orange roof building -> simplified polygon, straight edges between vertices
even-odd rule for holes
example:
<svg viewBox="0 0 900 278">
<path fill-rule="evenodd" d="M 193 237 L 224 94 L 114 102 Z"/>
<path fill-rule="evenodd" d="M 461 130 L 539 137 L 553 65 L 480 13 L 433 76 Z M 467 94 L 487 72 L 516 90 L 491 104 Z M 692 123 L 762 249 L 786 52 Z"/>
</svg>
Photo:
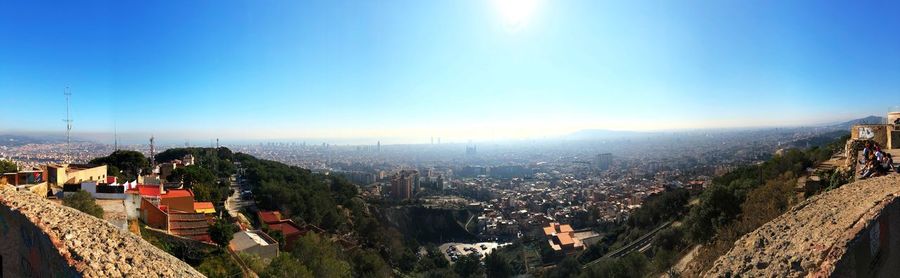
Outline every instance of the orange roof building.
<svg viewBox="0 0 900 278">
<path fill-rule="evenodd" d="M 195 202 L 194 205 L 194 210 L 196 213 L 211 214 L 215 214 L 216 212 L 215 208 L 212 202 Z"/>
<path fill-rule="evenodd" d="M 584 245 L 582 241 L 574 236 L 574 230 L 571 225 L 565 224 L 560 225 L 559 223 L 552 222 L 554 223 L 549 223 L 549 226 L 543 228 L 544 235 L 548 237 L 548 242 L 553 250 L 569 253 L 584 249 Z"/>
<path fill-rule="evenodd" d="M 278 211 L 259 211 L 258 214 L 259 219 L 264 229 L 270 233 L 276 231 L 280 232 L 284 236 L 285 242 L 285 250 L 291 250 L 293 243 L 302 236 L 306 234 L 307 230 L 301 227 L 291 220 L 289 219 L 282 219 L 282 214 Z"/>
</svg>

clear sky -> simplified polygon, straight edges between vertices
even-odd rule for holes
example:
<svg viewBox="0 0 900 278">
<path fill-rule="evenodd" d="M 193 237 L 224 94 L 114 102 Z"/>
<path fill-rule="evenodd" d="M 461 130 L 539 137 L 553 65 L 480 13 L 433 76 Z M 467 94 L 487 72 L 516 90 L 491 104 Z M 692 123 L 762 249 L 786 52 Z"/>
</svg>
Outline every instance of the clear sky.
<svg viewBox="0 0 900 278">
<path fill-rule="evenodd" d="M 460 140 L 549 136 L 590 128 L 637 130 L 798 125 L 829 122 L 885 113 L 889 107 L 900 105 L 900 1 L 654 1 L 540 0 L 180 1 L 0 1 L 0 131 L 63 131 L 65 114 L 64 87 L 71 86 L 75 132 L 153 133 L 186 138 L 307 138 L 390 137 L 424 141 L 431 136 Z"/>
</svg>

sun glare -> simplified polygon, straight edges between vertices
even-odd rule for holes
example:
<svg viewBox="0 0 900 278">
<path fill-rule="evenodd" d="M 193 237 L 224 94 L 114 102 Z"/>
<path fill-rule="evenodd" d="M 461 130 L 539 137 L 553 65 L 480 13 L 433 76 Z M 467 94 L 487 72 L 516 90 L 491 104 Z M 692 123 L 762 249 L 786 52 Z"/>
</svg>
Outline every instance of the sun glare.
<svg viewBox="0 0 900 278">
<path fill-rule="evenodd" d="M 498 12 L 505 26 L 506 27 L 512 30 L 519 30 L 527 24 L 537 8 L 540 0 L 492 0 L 496 9 Z"/>
</svg>

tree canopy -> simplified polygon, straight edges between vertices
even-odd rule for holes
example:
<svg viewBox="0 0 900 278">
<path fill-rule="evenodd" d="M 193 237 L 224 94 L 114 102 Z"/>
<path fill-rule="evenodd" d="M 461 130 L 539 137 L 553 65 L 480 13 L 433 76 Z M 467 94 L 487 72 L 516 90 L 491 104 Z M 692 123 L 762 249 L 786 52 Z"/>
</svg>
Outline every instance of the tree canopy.
<svg viewBox="0 0 900 278">
<path fill-rule="evenodd" d="M 114 176 L 121 180 L 135 180 L 139 172 L 145 174 L 150 173 L 149 164 L 149 160 L 140 152 L 128 150 L 116 150 L 108 156 L 95 158 L 89 162 L 92 165 L 108 165 L 107 175 Z"/>
<path fill-rule="evenodd" d="M 80 190 L 63 198 L 63 204 L 70 207 L 78 210 L 98 218 L 103 218 L 104 211 L 102 207 L 96 204 L 95 200 L 90 193 L 82 190 Z"/>
<path fill-rule="evenodd" d="M 0 159 L 0 173 L 6 173 L 17 172 L 17 165 L 11 161 L 5 160 Z"/>
</svg>

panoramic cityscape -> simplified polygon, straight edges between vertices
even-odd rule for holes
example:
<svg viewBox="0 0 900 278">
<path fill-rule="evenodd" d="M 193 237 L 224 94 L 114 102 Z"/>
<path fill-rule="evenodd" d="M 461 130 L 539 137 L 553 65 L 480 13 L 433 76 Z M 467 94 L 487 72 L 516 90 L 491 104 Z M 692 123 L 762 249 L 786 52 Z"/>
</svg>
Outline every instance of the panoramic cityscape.
<svg viewBox="0 0 900 278">
<path fill-rule="evenodd" d="M 524 0 L 349 1 L 99 2 L 0 1 L 0 96 L 8 103 L 0 113 L 0 277 L 891 277 L 899 273 L 900 168 L 892 159 L 900 149 L 900 39 L 900 4 L 891 2 L 619 2 Z"/>
</svg>

